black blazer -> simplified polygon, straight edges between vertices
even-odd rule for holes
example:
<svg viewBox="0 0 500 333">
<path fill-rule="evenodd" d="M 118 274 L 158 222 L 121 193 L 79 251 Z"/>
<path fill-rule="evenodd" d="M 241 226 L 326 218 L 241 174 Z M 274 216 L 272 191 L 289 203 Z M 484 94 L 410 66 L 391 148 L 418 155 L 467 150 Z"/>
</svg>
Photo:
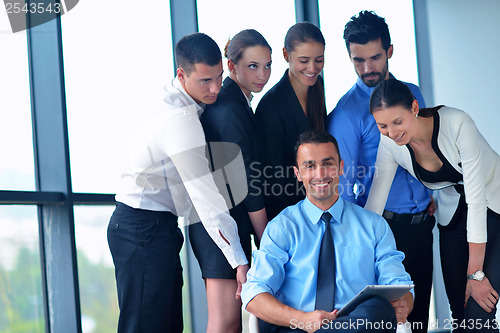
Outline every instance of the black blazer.
<svg viewBox="0 0 500 333">
<path fill-rule="evenodd" d="M 257 211 L 265 207 L 261 188 L 260 187 L 260 163 L 262 151 L 261 146 L 261 141 L 262 135 L 255 119 L 254 114 L 249 106 L 246 98 L 237 83 L 228 77 L 224 81 L 216 102 L 212 105 L 208 105 L 200 118 L 205 134 L 207 142 L 231 142 L 236 144 L 240 147 L 244 161 L 249 193 L 242 203 L 241 203 L 229 211 L 239 226 L 250 223 L 248 212 Z"/>
<path fill-rule="evenodd" d="M 263 184 L 266 202 L 266 208 L 269 221 L 288 206 L 292 205 L 305 198 L 305 192 L 303 188 L 294 176 L 293 167 L 295 163 L 294 148 L 299 135 L 312 127 L 304 112 L 288 78 L 288 68 L 280 81 L 263 96 L 258 105 L 255 115 L 258 122 L 263 131 L 265 142 L 264 148 L 265 152 L 264 159 L 265 166 Z"/>
</svg>

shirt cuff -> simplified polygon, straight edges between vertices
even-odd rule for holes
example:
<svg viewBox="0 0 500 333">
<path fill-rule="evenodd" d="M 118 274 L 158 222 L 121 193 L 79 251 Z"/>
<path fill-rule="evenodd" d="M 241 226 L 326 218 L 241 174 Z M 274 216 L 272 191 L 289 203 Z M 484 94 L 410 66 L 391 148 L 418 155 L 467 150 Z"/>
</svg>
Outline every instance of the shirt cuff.
<svg viewBox="0 0 500 333">
<path fill-rule="evenodd" d="M 264 293 L 268 293 L 272 295 L 271 291 L 267 288 L 261 285 L 254 283 L 250 283 L 246 282 L 248 283 L 243 284 L 241 295 L 242 305 L 243 309 L 246 309 L 247 306 L 250 301 L 254 299 L 257 295 Z"/>
<path fill-rule="evenodd" d="M 229 245 L 221 249 L 221 250 L 226 258 L 233 269 L 240 265 L 244 265 L 248 264 L 248 261 L 242 248 L 240 243 L 238 242 L 234 245 L 229 246 Z"/>
</svg>

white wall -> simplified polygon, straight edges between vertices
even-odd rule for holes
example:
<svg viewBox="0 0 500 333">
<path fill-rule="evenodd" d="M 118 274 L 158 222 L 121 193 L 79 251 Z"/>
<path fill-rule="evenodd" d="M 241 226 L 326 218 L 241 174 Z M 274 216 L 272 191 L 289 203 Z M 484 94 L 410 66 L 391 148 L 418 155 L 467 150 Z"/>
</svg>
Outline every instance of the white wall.
<svg viewBox="0 0 500 333">
<path fill-rule="evenodd" d="M 500 21 L 496 18 L 500 12 L 500 1 L 494 0 L 414 0 L 415 24 L 419 78 L 420 87 L 428 105 L 438 105 L 443 104 L 459 108 L 471 115 L 480 131 L 493 148 L 500 154 L 500 131 L 497 129 L 500 123 L 500 110 L 496 97 L 500 95 L 498 80 L 500 76 L 500 67 L 498 63 L 500 48 L 498 33 L 500 29 Z M 441 274 L 437 230 L 435 230 L 434 249 L 434 294 L 436 298 L 436 312 L 431 314 L 431 320 L 435 316 L 440 319 L 440 324 L 449 317 L 449 309 Z M 500 311 L 497 311 L 497 319 L 500 315 Z"/>
<path fill-rule="evenodd" d="M 499 64 L 500 54 L 500 21 L 497 17 L 500 13 L 500 1 L 496 0 L 427 0 L 427 11 L 430 63 L 430 68 L 432 79 L 434 105 L 444 104 L 462 109 L 471 115 L 480 131 L 493 148 L 500 153 L 500 107 L 498 101 L 500 94 L 499 82 L 500 78 L 500 68 Z"/>
</svg>

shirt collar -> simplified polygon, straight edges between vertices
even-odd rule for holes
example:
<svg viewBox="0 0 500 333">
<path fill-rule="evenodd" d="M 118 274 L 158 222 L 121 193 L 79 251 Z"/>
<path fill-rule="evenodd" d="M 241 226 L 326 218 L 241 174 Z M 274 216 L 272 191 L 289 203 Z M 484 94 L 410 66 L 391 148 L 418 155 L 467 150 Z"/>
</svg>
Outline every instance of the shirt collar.
<svg viewBox="0 0 500 333">
<path fill-rule="evenodd" d="M 196 103 L 192 97 L 185 91 L 180 82 L 177 76 L 172 81 L 172 86 L 181 92 L 182 94 L 186 99 L 187 104 L 192 105 L 194 105 L 199 116 L 202 114 L 207 104 L 203 103 L 199 103 L 201 104 Z"/>
<path fill-rule="evenodd" d="M 310 202 L 306 196 L 303 203 L 303 208 L 305 213 L 313 224 L 317 224 L 321 219 L 322 214 L 325 212 Z M 344 206 L 344 201 L 340 195 L 336 202 L 327 211 L 331 214 L 334 219 L 335 223 L 342 223 L 342 217 Z"/>
<path fill-rule="evenodd" d="M 249 107 L 251 108 L 251 101 L 253 98 L 253 94 L 250 94 L 250 97 L 247 96 L 243 91 L 244 90 L 241 90 L 247 102 Z"/>
<path fill-rule="evenodd" d="M 357 81 L 356 82 L 357 87 L 363 91 L 363 92 L 369 96 L 371 96 L 372 93 L 375 88 L 376 87 L 369 87 L 358 77 Z M 389 74 L 389 78 L 395 78 L 390 72 Z"/>
</svg>

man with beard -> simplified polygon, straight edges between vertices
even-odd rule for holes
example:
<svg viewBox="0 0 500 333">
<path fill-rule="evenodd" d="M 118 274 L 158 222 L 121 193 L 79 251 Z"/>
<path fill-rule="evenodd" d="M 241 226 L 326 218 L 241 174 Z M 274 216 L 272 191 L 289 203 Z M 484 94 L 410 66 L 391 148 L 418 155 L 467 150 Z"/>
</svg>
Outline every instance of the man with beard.
<svg viewBox="0 0 500 333">
<path fill-rule="evenodd" d="M 344 160 L 344 174 L 340 179 L 339 190 L 344 200 L 356 203 L 361 206 L 365 206 L 375 170 L 375 164 L 380 137 L 380 133 L 373 117 L 369 112 L 369 101 L 371 93 L 379 82 L 394 77 L 389 71 L 388 62 L 393 53 L 389 30 L 384 18 L 370 11 L 362 11 L 350 19 L 344 30 L 344 38 L 350 59 L 358 76 L 357 82 L 339 101 L 334 110 L 328 115 L 327 126 L 328 131 L 337 138 L 341 154 Z M 409 318 L 409 322 L 418 322 L 417 326 L 413 325 L 413 332 L 426 332 L 432 280 L 432 232 L 435 222 L 433 215 L 435 206 L 428 190 L 403 169 L 399 167 L 392 186 L 383 215 L 390 225 L 396 239 L 398 249 L 404 252 L 406 257 L 403 263 L 415 284 L 415 307 Z M 425 103 L 418 86 L 408 83 L 407 84 L 421 107 L 425 107 Z M 417 329 L 420 325 L 422 330 Z"/>
</svg>

